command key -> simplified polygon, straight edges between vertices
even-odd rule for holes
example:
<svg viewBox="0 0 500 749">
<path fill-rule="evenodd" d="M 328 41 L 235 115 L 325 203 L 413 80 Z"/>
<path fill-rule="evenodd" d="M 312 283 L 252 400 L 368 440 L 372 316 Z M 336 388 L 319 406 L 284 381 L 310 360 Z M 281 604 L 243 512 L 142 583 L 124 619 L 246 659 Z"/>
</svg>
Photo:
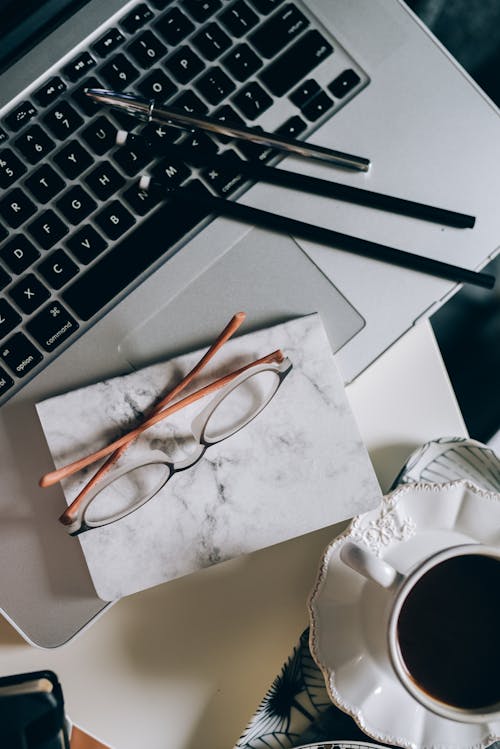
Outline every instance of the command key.
<svg viewBox="0 0 500 749">
<path fill-rule="evenodd" d="M 53 301 L 32 318 L 26 325 L 27 329 L 31 335 L 46 351 L 50 352 L 55 349 L 76 331 L 79 327 L 78 323 L 63 306 L 59 301 Z"/>
</svg>

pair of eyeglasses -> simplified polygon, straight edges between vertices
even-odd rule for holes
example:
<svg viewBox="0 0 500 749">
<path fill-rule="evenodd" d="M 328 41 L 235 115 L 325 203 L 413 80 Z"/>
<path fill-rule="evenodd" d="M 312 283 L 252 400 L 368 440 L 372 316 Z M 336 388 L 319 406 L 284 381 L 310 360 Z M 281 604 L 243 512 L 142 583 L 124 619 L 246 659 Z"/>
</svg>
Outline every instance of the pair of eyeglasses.
<svg viewBox="0 0 500 749">
<path fill-rule="evenodd" d="M 236 370 L 175 402 L 171 403 L 188 385 L 239 327 L 247 316 L 241 312 L 234 316 L 202 358 L 184 378 L 156 404 L 151 413 L 141 424 L 107 446 L 85 457 L 43 476 L 39 482 L 41 487 L 48 487 L 102 459 L 107 459 L 61 516 L 59 520 L 73 536 L 117 521 L 133 512 L 155 496 L 176 473 L 189 469 L 199 462 L 208 448 L 236 434 L 254 419 L 269 403 L 292 368 L 292 363 L 279 349 Z M 140 434 L 177 411 L 215 392 L 217 396 L 194 418 L 191 429 L 196 444 L 189 457 L 175 462 L 161 449 L 138 450 L 133 459 L 115 468 L 114 466 Z"/>
</svg>

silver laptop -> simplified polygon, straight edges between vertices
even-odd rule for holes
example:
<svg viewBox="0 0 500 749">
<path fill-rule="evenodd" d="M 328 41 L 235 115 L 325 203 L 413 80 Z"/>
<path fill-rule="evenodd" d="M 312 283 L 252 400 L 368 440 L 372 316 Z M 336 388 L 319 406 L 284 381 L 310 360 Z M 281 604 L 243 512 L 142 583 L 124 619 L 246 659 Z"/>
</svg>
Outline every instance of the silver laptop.
<svg viewBox="0 0 500 749">
<path fill-rule="evenodd" d="M 0 605 L 5 615 L 30 642 L 50 648 L 68 641 L 107 606 L 95 595 L 79 545 L 56 521 L 65 503 L 60 490 L 38 490 L 37 479 L 51 465 L 33 404 L 43 398 L 207 343 L 239 308 L 248 311 L 247 330 L 319 310 L 345 381 L 351 381 L 421 317 L 429 315 L 457 289 L 451 282 L 224 219 L 206 216 L 198 204 L 183 210 L 139 191 L 138 177 L 170 166 L 152 156 L 180 136 L 184 146 L 218 157 L 218 169 L 190 168 L 176 163 L 178 184 L 196 180 L 208 191 L 344 232 L 476 270 L 495 255 L 500 231 L 497 197 L 500 192 L 500 130 L 497 110 L 399 0 L 108 0 L 48 0 L 28 3 L 0 0 L 0 462 Z M 193 112 L 263 127 L 371 159 L 372 167 L 366 175 L 288 158 L 279 166 L 475 215 L 474 229 L 455 229 L 263 184 L 234 187 L 234 157 L 275 164 L 276 155 L 265 149 L 142 124 L 96 107 L 82 93 L 87 85 L 133 91 Z M 126 128 L 145 136 L 152 149 L 116 145 L 116 130 Z"/>
</svg>

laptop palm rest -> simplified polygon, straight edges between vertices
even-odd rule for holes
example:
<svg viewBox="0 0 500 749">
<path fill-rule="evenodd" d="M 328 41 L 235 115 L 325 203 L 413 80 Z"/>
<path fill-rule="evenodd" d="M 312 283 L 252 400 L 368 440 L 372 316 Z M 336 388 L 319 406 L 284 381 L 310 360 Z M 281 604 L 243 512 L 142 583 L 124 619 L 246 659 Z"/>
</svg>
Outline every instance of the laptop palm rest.
<svg viewBox="0 0 500 749">
<path fill-rule="evenodd" d="M 129 333 L 119 344 L 120 355 L 135 368 L 207 345 L 235 312 L 242 310 L 249 316 L 241 332 L 247 332 L 313 312 L 320 312 L 333 351 L 337 351 L 365 325 L 364 319 L 310 259 L 291 237 L 272 234 L 254 228 L 182 291 Z"/>
</svg>

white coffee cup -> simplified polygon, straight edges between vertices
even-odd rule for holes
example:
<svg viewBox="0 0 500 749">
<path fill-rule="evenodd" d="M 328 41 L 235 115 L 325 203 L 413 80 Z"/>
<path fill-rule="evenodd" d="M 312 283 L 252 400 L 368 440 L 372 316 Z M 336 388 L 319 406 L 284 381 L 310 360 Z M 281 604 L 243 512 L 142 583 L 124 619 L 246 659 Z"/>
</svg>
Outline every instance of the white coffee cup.
<svg viewBox="0 0 500 749">
<path fill-rule="evenodd" d="M 409 571 L 401 572 L 366 548 L 347 540 L 339 551 L 341 560 L 367 579 L 386 589 L 388 594 L 387 645 L 395 675 L 408 692 L 422 705 L 440 716 L 463 723 L 486 723 L 500 719 L 500 643 L 500 611 L 500 548 L 475 543 L 450 546 L 430 555 Z M 433 602 L 434 610 L 426 610 L 422 602 Z M 462 620 L 452 615 L 461 609 L 463 613 Z M 474 630 L 476 634 L 472 642 L 469 636 Z M 466 607 L 468 602 L 473 604 L 474 610 Z M 440 642 L 443 650 L 436 649 Z"/>
</svg>

